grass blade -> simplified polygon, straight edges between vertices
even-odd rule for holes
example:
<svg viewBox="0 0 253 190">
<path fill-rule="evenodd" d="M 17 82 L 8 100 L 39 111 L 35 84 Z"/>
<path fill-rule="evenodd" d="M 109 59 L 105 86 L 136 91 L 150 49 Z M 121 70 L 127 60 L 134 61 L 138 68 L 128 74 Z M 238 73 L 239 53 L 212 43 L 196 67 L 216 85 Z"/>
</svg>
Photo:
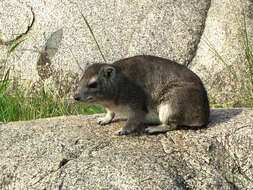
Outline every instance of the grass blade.
<svg viewBox="0 0 253 190">
<path fill-rule="evenodd" d="M 9 77 L 10 69 L 8 69 L 4 76 L 4 77 L 0 82 L 0 93 L 1 95 L 4 90 L 5 89 L 7 88 L 9 80 Z"/>
<path fill-rule="evenodd" d="M 81 12 L 80 10 L 80 13 L 86 24 L 95 42 L 102 57 L 105 62 L 106 62 L 106 60 L 103 54 L 99 45 L 93 32 L 87 20 Z"/>
<path fill-rule="evenodd" d="M 9 56 L 11 53 L 12 52 L 24 41 L 27 39 L 24 39 L 18 42 L 12 46 L 11 47 L 8 51 L 7 55 L 8 54 Z"/>
</svg>

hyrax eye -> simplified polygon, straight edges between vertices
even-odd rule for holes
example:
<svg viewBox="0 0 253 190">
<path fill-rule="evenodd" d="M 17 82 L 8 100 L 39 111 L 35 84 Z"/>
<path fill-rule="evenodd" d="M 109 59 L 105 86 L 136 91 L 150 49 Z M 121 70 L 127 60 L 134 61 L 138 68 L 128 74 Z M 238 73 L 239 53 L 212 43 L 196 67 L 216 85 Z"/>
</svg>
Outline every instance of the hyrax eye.
<svg viewBox="0 0 253 190">
<path fill-rule="evenodd" d="M 96 88 L 97 86 L 97 82 L 92 82 L 94 83 L 90 83 L 88 86 L 88 88 Z"/>
</svg>

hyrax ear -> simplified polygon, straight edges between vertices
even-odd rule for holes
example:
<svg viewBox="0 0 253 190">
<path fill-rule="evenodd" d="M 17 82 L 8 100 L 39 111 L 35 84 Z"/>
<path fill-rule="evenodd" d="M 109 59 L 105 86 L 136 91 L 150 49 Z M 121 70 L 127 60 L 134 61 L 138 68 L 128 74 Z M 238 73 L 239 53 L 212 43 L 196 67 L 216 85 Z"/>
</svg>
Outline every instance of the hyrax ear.
<svg viewBox="0 0 253 190">
<path fill-rule="evenodd" d="M 103 69 L 103 76 L 108 79 L 111 78 L 113 78 L 116 74 L 116 69 L 112 66 L 105 66 Z"/>
</svg>

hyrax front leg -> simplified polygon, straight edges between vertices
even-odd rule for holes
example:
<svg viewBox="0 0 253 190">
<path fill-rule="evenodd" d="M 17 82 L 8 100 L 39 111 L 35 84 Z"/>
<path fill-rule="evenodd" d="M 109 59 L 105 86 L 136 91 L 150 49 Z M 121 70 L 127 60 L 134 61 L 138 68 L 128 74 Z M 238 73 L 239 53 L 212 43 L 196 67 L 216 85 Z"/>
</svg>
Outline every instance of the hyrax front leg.
<svg viewBox="0 0 253 190">
<path fill-rule="evenodd" d="M 125 125 L 122 129 L 116 132 L 115 131 L 115 135 L 121 136 L 122 135 L 127 135 L 131 133 L 136 131 L 140 126 L 143 122 L 144 118 L 144 115 L 141 110 L 140 112 L 139 110 L 136 112 L 134 112 L 130 114 L 126 124 Z"/>
<path fill-rule="evenodd" d="M 97 123 L 101 125 L 105 125 L 110 123 L 113 119 L 115 115 L 116 114 L 108 109 L 106 109 L 107 112 L 105 116 L 100 118 L 98 118 Z"/>
</svg>

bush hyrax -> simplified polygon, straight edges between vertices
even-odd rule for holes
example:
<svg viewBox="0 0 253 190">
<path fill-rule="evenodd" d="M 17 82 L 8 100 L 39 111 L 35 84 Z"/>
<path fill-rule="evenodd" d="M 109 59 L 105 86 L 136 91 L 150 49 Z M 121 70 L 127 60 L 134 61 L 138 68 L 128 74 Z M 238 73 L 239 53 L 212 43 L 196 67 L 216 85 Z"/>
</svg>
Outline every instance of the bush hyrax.
<svg viewBox="0 0 253 190">
<path fill-rule="evenodd" d="M 115 134 L 119 135 L 126 135 L 136 131 L 141 124 L 151 124 L 156 126 L 146 127 L 145 132 L 150 133 L 155 133 L 164 132 L 175 129 L 178 126 L 188 126 L 199 127 L 207 124 L 209 116 L 209 105 L 207 93 L 199 77 L 185 66 L 163 58 L 158 57 L 141 55 L 128 58 L 117 61 L 112 64 L 94 64 L 88 67 L 83 76 L 80 82 L 78 93 L 74 95 L 75 100 L 84 102 L 88 104 L 96 104 L 104 106 L 107 111 L 106 116 L 98 120 L 99 124 L 104 125 L 110 123 L 113 119 L 116 113 L 121 113 L 128 119 L 125 126 Z"/>
</svg>

